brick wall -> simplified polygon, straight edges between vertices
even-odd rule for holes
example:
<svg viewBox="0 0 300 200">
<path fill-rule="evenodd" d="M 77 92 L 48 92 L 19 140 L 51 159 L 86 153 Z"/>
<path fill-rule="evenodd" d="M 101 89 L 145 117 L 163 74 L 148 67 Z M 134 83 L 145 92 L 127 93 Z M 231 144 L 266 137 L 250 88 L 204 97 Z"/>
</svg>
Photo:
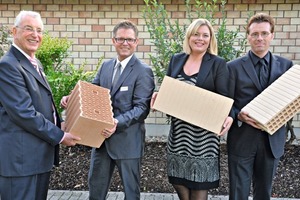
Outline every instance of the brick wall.
<svg viewBox="0 0 300 200">
<path fill-rule="evenodd" d="M 149 55 L 152 51 L 151 40 L 146 28 L 145 23 L 141 16 L 144 5 L 144 0 L 0 0 L 0 23 L 11 26 L 17 13 L 21 10 L 33 10 L 41 13 L 45 25 L 45 29 L 49 31 L 50 35 L 56 37 L 66 37 L 71 40 L 73 44 L 70 50 L 72 54 L 70 59 L 77 67 L 85 61 L 87 70 L 94 70 L 99 58 L 103 56 L 105 60 L 115 56 L 114 49 L 111 44 L 111 32 L 114 25 L 119 21 L 123 19 L 130 19 L 138 25 L 140 41 L 136 55 L 150 65 Z M 264 12 L 268 13 L 276 19 L 275 37 L 270 51 L 293 60 L 295 64 L 300 64 L 300 19 L 300 0 L 228 0 L 226 6 L 228 28 L 233 29 L 238 28 L 242 31 L 248 17 L 249 12 Z M 161 1 L 174 19 L 180 19 L 180 23 L 185 23 L 185 5 L 183 0 L 161 0 Z M 151 113 L 147 120 L 148 123 L 165 123 L 167 118 L 161 113 Z M 295 126 L 300 127 L 300 117 L 296 115 L 294 123 Z"/>
</svg>

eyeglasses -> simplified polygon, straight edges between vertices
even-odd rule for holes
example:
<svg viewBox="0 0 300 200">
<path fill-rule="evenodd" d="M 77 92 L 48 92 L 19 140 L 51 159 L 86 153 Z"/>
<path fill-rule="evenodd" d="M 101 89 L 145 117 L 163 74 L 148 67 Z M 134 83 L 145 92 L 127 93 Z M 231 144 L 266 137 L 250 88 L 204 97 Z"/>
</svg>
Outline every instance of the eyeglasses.
<svg viewBox="0 0 300 200">
<path fill-rule="evenodd" d="M 33 27 L 29 26 L 20 27 L 16 26 L 16 27 L 21 29 L 25 32 L 28 33 L 32 33 L 30 34 L 37 32 L 37 34 L 41 35 L 42 33 L 43 35 L 43 30 L 39 28 L 35 29 Z"/>
<path fill-rule="evenodd" d="M 114 38 L 117 43 L 122 44 L 123 44 L 126 40 L 128 44 L 134 44 L 136 41 L 136 39 L 130 38 Z"/>
<path fill-rule="evenodd" d="M 272 33 L 268 32 L 262 32 L 261 34 L 257 33 L 253 33 L 249 35 L 254 39 L 260 38 L 258 37 L 261 36 L 263 38 L 269 37 L 268 36 Z"/>
</svg>

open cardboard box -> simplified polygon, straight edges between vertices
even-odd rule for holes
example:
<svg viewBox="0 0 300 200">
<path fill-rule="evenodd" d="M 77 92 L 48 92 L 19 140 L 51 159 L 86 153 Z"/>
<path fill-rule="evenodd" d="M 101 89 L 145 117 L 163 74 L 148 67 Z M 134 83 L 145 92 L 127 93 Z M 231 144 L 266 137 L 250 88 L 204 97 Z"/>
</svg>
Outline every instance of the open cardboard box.
<svg viewBox="0 0 300 200">
<path fill-rule="evenodd" d="M 229 113 L 233 103 L 233 100 L 229 98 L 212 92 L 183 82 L 167 76 L 165 76 L 161 85 L 157 96 L 153 106 L 154 109 L 175 117 L 210 131 L 218 134 L 221 132 L 223 124 L 225 120 Z"/>
</svg>

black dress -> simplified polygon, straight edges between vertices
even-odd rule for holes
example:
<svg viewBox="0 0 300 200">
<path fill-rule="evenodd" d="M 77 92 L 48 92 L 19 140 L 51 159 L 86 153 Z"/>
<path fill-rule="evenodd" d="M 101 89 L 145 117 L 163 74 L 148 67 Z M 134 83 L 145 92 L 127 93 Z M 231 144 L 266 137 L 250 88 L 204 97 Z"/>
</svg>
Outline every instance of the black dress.
<svg viewBox="0 0 300 200">
<path fill-rule="evenodd" d="M 167 147 L 167 169 L 169 181 L 172 184 L 183 185 L 190 189 L 199 190 L 206 190 L 218 187 L 219 185 L 220 174 L 219 159 L 219 146 L 220 138 L 216 134 L 171 116 L 171 125 Z M 195 85 L 197 74 L 188 77 L 183 71 L 177 76 L 177 80 L 183 81 L 189 84 Z M 205 113 L 199 113 L 199 115 L 205 115 Z"/>
</svg>

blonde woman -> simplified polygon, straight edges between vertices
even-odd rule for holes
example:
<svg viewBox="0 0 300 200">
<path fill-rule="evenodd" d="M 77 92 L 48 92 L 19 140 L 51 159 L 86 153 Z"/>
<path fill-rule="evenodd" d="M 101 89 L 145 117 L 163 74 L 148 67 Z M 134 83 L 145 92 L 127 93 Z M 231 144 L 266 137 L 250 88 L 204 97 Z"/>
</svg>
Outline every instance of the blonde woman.
<svg viewBox="0 0 300 200">
<path fill-rule="evenodd" d="M 215 134 L 204 129 L 193 125 L 171 116 L 171 126 L 168 140 L 167 157 L 168 174 L 169 182 L 172 184 L 181 200 L 206 200 L 208 197 L 208 190 L 219 186 L 220 173 L 219 162 L 219 136 L 225 134 L 231 126 L 233 119 L 228 116 L 224 121 L 223 129 L 219 135 Z M 197 19 L 191 23 L 187 30 L 183 44 L 184 53 L 180 53 L 175 55 L 171 58 L 166 75 L 196 86 L 228 97 L 228 73 L 225 60 L 217 56 L 217 43 L 213 28 L 208 20 L 204 19 Z M 151 105 L 154 103 L 157 93 L 154 93 Z M 199 113 L 199 115 L 206 115 L 206 113 Z"/>
</svg>

